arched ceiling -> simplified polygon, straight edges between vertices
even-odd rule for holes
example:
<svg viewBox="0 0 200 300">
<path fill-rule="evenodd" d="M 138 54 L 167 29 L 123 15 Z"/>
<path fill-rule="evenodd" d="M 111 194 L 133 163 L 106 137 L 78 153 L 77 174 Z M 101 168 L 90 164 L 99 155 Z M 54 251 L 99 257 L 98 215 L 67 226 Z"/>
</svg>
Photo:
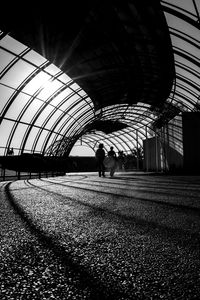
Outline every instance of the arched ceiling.
<svg viewBox="0 0 200 300">
<path fill-rule="evenodd" d="M 14 147 L 16 155 L 25 152 L 35 152 L 53 155 L 69 154 L 70 150 L 79 138 L 90 147 L 94 149 L 99 141 L 104 142 L 107 147 L 114 143 L 119 150 L 129 151 L 138 144 L 142 146 L 142 140 L 152 135 L 154 127 L 159 127 L 184 111 L 199 110 L 199 68 L 200 64 L 199 49 L 199 17 L 200 5 L 196 0 L 180 1 L 131 0 L 121 1 L 112 1 L 68 1 L 67 7 L 64 11 L 59 7 L 42 5 L 31 7 L 26 11 L 22 5 L 14 4 L 8 19 L 6 14 L 0 19 L 0 110 L 1 114 L 0 125 L 0 155 L 4 155 L 9 147 Z"/>
<path fill-rule="evenodd" d="M 80 85 L 91 98 L 96 110 L 109 105 L 125 103 L 132 104 L 140 102 L 161 106 L 170 93 L 174 77 L 174 61 L 167 24 L 159 0 L 123 1 L 115 1 L 97 0 L 92 2 L 87 0 L 84 5 L 75 7 L 74 1 L 69 1 L 65 11 L 56 12 L 54 7 L 47 7 L 34 8 L 24 19 L 24 13 L 18 9 L 12 19 L 4 20 L 2 27 L 11 30 L 12 36 L 23 42 L 28 46 L 34 49 L 57 66 Z"/>
<path fill-rule="evenodd" d="M 168 29 L 159 1 L 99 1 L 93 9 L 89 12 L 82 30 L 79 33 L 77 41 L 69 58 L 67 68 L 69 76 L 75 79 L 79 85 L 83 87 L 86 92 L 89 93 L 94 103 L 95 109 L 99 109 L 109 105 L 127 103 L 131 105 L 140 102 L 146 103 L 157 106 L 161 106 L 170 93 L 174 76 L 174 61 Z"/>
</svg>

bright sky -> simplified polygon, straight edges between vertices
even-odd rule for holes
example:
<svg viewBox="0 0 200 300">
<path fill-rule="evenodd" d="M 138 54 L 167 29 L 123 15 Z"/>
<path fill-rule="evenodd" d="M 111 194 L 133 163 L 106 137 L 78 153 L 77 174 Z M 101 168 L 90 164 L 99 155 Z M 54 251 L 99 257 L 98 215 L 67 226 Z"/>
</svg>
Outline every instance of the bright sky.
<svg viewBox="0 0 200 300">
<path fill-rule="evenodd" d="M 75 145 L 70 153 L 70 156 L 95 156 L 95 154 L 93 150 L 87 146 L 83 145 Z"/>
</svg>

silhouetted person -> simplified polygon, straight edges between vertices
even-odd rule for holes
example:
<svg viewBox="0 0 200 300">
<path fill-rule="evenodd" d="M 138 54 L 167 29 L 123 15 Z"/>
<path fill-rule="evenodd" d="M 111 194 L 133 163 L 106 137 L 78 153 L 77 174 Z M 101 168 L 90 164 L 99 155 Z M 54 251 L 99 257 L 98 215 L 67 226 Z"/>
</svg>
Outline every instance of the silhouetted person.
<svg viewBox="0 0 200 300">
<path fill-rule="evenodd" d="M 123 151 L 119 151 L 118 154 L 118 163 L 119 169 L 124 171 L 125 169 L 125 165 L 124 167 L 125 161 L 125 153 L 124 155 Z"/>
<path fill-rule="evenodd" d="M 104 178 L 105 176 L 105 167 L 103 162 L 105 157 L 104 145 L 101 143 L 100 145 L 99 143 L 99 148 L 97 150 L 95 154 L 97 162 L 98 171 L 99 173 L 99 177 L 103 176 Z"/>
<path fill-rule="evenodd" d="M 111 146 L 110 149 L 110 151 L 108 151 L 108 157 L 112 158 L 113 162 L 111 165 L 110 170 L 110 176 L 113 177 L 116 167 L 117 161 L 117 159 L 115 151 L 113 150 L 113 146 Z"/>
</svg>

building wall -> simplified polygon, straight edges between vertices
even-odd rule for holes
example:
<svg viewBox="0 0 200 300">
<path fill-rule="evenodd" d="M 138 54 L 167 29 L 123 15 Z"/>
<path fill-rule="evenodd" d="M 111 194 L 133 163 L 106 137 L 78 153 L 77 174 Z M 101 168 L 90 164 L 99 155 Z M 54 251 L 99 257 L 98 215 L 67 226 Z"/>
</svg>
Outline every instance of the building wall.
<svg viewBox="0 0 200 300">
<path fill-rule="evenodd" d="M 183 113 L 182 117 L 183 119 L 183 140 L 184 160 L 184 168 L 186 171 L 193 172 L 200 172 L 200 113 L 198 112 L 191 112 L 187 113 Z"/>
<path fill-rule="evenodd" d="M 168 171 L 181 170 L 183 167 L 183 156 L 177 150 L 170 146 L 168 142 L 163 142 L 158 136 L 157 138 L 153 137 L 155 138 L 150 138 L 143 141 L 144 153 L 144 169 L 148 171 Z"/>
<path fill-rule="evenodd" d="M 151 171 L 158 171 L 162 170 L 167 171 L 182 171 L 188 173 L 200 173 L 200 112 L 184 112 L 180 118 L 179 127 L 175 125 L 173 130 L 173 124 L 168 124 L 164 131 L 163 129 L 164 134 L 160 133 L 160 137 L 155 138 L 147 139 L 143 141 L 144 149 L 144 169 Z M 156 150 L 158 157 L 156 160 Z M 157 147 L 156 144 L 156 139 L 157 141 Z"/>
<path fill-rule="evenodd" d="M 149 138 L 143 141 L 144 157 L 144 169 L 147 171 L 161 171 L 161 167 L 160 144 L 157 138 L 153 137 L 154 138 Z"/>
<path fill-rule="evenodd" d="M 162 149 L 164 153 L 164 154 L 162 157 L 162 169 L 165 171 L 175 171 L 180 170 L 180 172 L 183 168 L 183 155 L 179 153 L 176 149 L 172 148 L 170 145 L 166 144 L 162 144 Z"/>
</svg>

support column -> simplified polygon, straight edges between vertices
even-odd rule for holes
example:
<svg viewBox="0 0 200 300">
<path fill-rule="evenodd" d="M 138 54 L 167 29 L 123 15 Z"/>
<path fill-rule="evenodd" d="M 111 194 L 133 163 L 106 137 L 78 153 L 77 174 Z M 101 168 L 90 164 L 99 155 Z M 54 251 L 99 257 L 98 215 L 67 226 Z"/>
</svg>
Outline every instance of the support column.
<svg viewBox="0 0 200 300">
<path fill-rule="evenodd" d="M 146 170 L 148 173 L 149 169 L 149 163 L 148 150 L 149 152 L 148 145 L 149 147 L 148 142 L 148 136 L 147 125 L 146 128 L 146 154 L 145 158 L 146 164 Z"/>
<path fill-rule="evenodd" d="M 138 153 L 139 155 L 138 146 L 138 131 L 136 131 L 136 140 L 137 154 L 137 170 L 139 170 L 139 162 Z"/>
<path fill-rule="evenodd" d="M 157 173 L 158 171 L 158 142 L 157 133 L 157 129 L 155 129 L 155 154 L 156 168 Z"/>
</svg>

